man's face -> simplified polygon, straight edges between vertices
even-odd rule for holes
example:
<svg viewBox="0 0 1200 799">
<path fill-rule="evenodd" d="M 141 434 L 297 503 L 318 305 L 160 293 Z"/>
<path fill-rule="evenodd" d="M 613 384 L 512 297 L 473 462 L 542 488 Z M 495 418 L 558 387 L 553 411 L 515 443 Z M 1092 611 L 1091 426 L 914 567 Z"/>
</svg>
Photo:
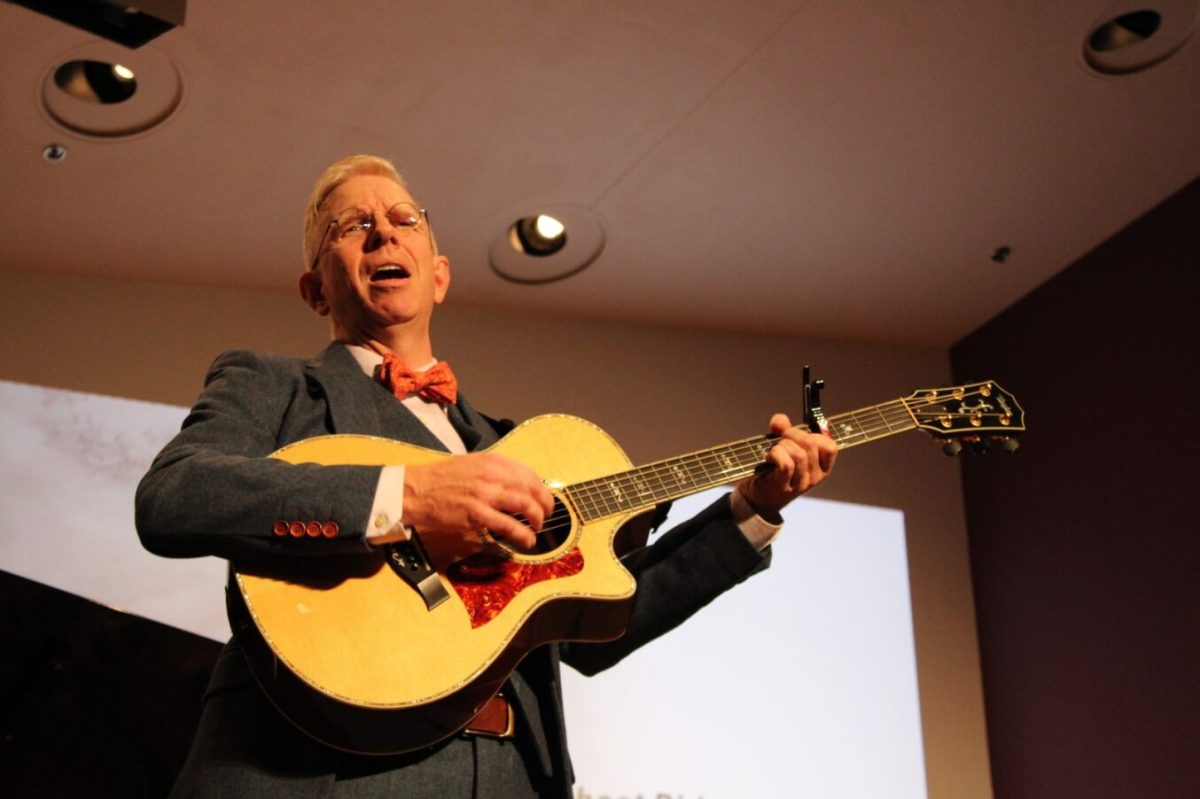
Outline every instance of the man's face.
<svg viewBox="0 0 1200 799">
<path fill-rule="evenodd" d="M 334 230 L 329 230 L 313 270 L 301 278 L 301 294 L 317 313 L 331 315 L 336 339 L 357 342 L 386 340 L 388 328 L 411 325 L 427 334 L 434 305 L 442 303 L 450 282 L 449 260 L 435 253 L 427 220 L 414 230 L 393 225 L 386 212 L 398 203 L 417 204 L 404 188 L 385 176 L 363 175 L 350 178 L 336 188 L 321 205 L 321 226 L 353 209 L 363 210 L 375 225 L 364 235 L 348 236 L 338 241 Z"/>
</svg>

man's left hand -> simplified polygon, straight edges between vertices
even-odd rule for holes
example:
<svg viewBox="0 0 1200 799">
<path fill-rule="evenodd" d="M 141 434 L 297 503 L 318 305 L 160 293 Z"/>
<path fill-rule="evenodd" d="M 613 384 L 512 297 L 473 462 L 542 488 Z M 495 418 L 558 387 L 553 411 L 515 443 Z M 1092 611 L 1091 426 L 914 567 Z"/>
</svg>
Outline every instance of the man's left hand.
<svg viewBox="0 0 1200 799">
<path fill-rule="evenodd" d="M 774 467 L 742 480 L 738 487 L 743 496 L 758 513 L 769 521 L 777 521 L 783 507 L 818 484 L 831 472 L 837 457 L 837 446 L 830 436 L 810 432 L 800 427 L 793 427 L 789 418 L 783 414 L 775 414 L 770 420 L 770 432 L 781 437 L 767 454 L 765 462 Z"/>
</svg>

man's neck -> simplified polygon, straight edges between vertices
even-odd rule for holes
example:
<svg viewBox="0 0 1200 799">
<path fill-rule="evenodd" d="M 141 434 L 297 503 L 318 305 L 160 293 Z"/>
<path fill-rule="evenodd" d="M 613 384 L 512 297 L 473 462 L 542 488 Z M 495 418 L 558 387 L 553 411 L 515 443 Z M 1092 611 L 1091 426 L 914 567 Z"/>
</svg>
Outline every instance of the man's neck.
<svg viewBox="0 0 1200 799">
<path fill-rule="evenodd" d="M 422 334 L 403 330 L 387 331 L 382 335 L 353 335 L 347 331 L 335 330 L 334 338 L 339 341 L 364 347 L 382 355 L 391 353 L 397 356 L 412 368 L 433 361 L 432 347 L 427 331 Z"/>
</svg>

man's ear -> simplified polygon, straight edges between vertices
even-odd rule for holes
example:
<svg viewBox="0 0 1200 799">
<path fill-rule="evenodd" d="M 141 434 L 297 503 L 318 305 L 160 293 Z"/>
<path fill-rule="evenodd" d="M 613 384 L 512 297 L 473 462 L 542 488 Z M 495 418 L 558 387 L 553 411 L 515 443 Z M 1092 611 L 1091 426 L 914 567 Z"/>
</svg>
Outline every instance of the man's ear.
<svg viewBox="0 0 1200 799">
<path fill-rule="evenodd" d="M 300 293 L 306 304 L 319 315 L 324 316 L 329 314 L 330 308 L 324 294 L 322 281 L 320 273 L 315 270 L 311 270 L 301 274 L 298 285 Z"/>
<path fill-rule="evenodd" d="M 442 303 L 447 293 L 451 280 L 451 273 L 449 260 L 446 256 L 436 255 L 434 261 L 435 265 L 434 278 L 434 300 L 436 304 Z"/>
</svg>

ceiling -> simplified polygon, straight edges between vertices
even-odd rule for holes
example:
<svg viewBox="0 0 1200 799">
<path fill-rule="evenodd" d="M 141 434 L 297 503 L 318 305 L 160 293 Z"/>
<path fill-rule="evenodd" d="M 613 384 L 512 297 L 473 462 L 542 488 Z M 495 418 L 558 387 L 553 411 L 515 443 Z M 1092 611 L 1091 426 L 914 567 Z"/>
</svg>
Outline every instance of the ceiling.
<svg viewBox="0 0 1200 799">
<path fill-rule="evenodd" d="M 725 329 L 779 332 L 837 340 L 947 347 L 1200 175 L 1200 33 L 1148 70 L 1117 76 L 1097 74 L 1084 62 L 1084 40 L 1099 23 L 1145 6 L 1162 12 L 1162 35 L 1182 39 L 1195 23 L 1197 0 L 935 1 L 893 3 L 838 0 L 418 3 L 191 0 L 184 25 L 133 51 L 10 3 L 0 3 L 0 269 L 292 292 L 300 265 L 299 217 L 313 179 L 331 160 L 365 151 L 393 158 L 431 214 L 441 248 L 453 261 L 453 302 L 557 314 Z M 528 286 L 502 280 L 489 267 L 488 251 L 516 218 L 547 207 L 574 209 L 602 223 L 605 249 L 588 268 L 563 281 Z M 94 137 L 67 130 L 43 107 L 43 85 L 59 63 L 106 55 L 138 72 L 139 94 L 127 103 L 81 110 L 101 128 L 119 126 L 180 86 L 179 103 L 161 124 L 135 135 Z M 41 155 L 52 142 L 68 149 L 58 164 Z M 991 258 L 999 246 L 1011 249 L 1003 264 Z"/>
</svg>

